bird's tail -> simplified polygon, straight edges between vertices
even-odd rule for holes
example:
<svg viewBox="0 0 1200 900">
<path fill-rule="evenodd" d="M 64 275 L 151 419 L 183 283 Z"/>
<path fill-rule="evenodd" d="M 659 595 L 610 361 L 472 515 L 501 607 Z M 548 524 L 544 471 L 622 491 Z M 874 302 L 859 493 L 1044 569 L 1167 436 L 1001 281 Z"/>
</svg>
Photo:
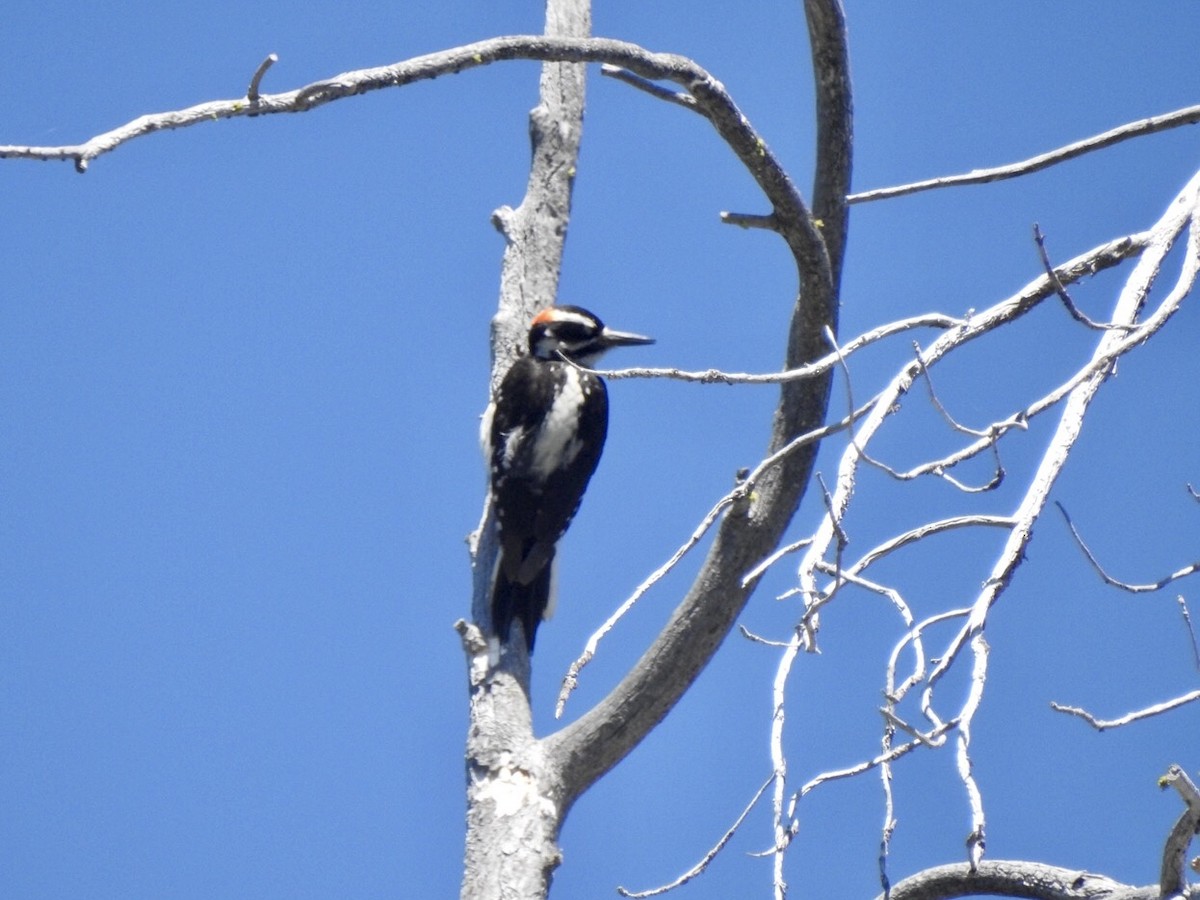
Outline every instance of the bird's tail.
<svg viewBox="0 0 1200 900">
<path fill-rule="evenodd" d="M 512 623 L 516 621 L 521 623 L 529 654 L 533 651 L 538 626 L 547 613 L 551 598 L 553 565 L 548 563 L 539 570 L 530 581 L 524 582 L 508 577 L 502 560 L 497 566 L 493 584 L 491 614 L 493 632 L 503 644 L 509 641 Z"/>
</svg>

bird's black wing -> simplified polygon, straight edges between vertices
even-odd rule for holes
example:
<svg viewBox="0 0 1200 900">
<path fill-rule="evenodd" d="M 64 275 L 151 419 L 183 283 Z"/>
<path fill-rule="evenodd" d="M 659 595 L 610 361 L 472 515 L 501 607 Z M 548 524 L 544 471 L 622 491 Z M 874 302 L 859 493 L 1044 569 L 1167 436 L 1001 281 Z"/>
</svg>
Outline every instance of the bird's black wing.
<svg viewBox="0 0 1200 900">
<path fill-rule="evenodd" d="M 563 363 L 522 357 L 515 362 L 499 387 L 493 413 L 490 438 L 491 488 L 499 525 L 503 567 L 511 579 L 527 582 L 538 575 L 553 557 L 555 544 L 569 526 L 599 460 L 607 430 L 607 395 L 603 380 Z M 582 406 L 568 464 L 539 473 L 533 464 L 539 441 L 545 439 L 546 415 L 567 379 L 578 379 Z M 534 370 L 521 371 L 523 367 L 541 367 L 540 377 L 534 377 Z"/>
</svg>

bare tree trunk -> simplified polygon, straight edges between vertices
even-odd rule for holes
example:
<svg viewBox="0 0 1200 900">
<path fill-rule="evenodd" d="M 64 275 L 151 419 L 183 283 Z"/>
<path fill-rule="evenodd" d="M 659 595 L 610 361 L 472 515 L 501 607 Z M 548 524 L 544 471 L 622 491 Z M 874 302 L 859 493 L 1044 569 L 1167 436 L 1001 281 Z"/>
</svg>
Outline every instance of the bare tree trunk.
<svg viewBox="0 0 1200 900">
<path fill-rule="evenodd" d="M 788 447 L 823 424 L 828 398 L 828 371 L 803 383 L 783 385 L 769 445 L 780 456 L 743 484 L 718 532 L 700 578 L 677 609 L 671 624 L 610 696 L 570 726 L 541 742 L 533 737 L 528 699 L 528 662 L 518 650 L 490 667 L 485 637 L 476 625 L 459 624 L 470 662 L 471 722 L 468 739 L 468 828 L 462 898 L 544 898 L 560 856 L 556 838 L 572 803 L 641 740 L 680 698 L 722 641 L 755 585 L 741 576 L 773 549 L 803 495 L 818 444 L 816 438 Z M 791 181 L 718 81 L 685 58 L 662 54 L 628 61 L 638 76 L 679 82 L 758 182 L 773 207 L 765 226 L 782 237 L 796 260 L 800 288 L 789 331 L 785 365 L 791 369 L 828 353 L 827 333 L 836 326 L 837 295 L 846 222 L 845 192 L 849 185 L 851 109 L 842 12 L 838 0 L 808 0 L 814 65 L 821 74 L 817 102 L 821 122 L 814 196 L 821 218 L 814 217 Z M 532 114 L 533 165 L 526 197 L 518 210 L 500 209 L 495 220 L 510 243 L 505 254 L 500 310 L 493 321 L 494 381 L 517 352 L 532 312 L 554 301 L 582 121 L 584 88 L 582 66 L 551 62 L 543 68 L 541 101 Z M 488 582 L 496 551 L 488 511 L 472 549 L 475 569 L 474 622 L 488 622 Z M 584 0 L 549 0 L 547 35 L 581 38 L 588 34 L 589 18 Z"/>
<path fill-rule="evenodd" d="M 470 663 L 470 727 L 467 742 L 467 836 L 461 897 L 465 900 L 540 900 L 548 895 L 552 873 L 560 861 L 557 839 L 564 813 L 558 777 L 548 769 L 544 746 L 534 738 L 528 696 L 529 662 L 518 652 L 513 663 L 489 671 L 486 641 L 475 626 L 460 626 Z M 518 209 L 503 207 L 494 214 L 494 223 L 508 241 L 502 267 L 500 307 L 493 321 L 493 387 L 518 352 L 533 313 L 555 301 L 568 222 L 584 112 L 586 65 L 579 63 L 547 62 L 542 68 L 539 103 L 530 114 L 532 161 L 526 194 Z M 488 598 L 496 548 L 489 509 L 474 542 L 474 621 L 489 622 Z M 590 35 L 590 0 L 547 0 L 546 36 L 584 38 Z"/>
<path fill-rule="evenodd" d="M 486 642 L 477 628 L 461 623 L 460 627 L 471 659 L 470 729 L 467 742 L 467 836 L 461 897 L 466 900 L 544 900 L 548 893 L 552 874 L 560 860 L 557 839 L 563 813 L 556 778 L 549 772 L 543 744 L 533 737 L 528 699 L 521 684 L 511 672 L 489 671 Z"/>
</svg>

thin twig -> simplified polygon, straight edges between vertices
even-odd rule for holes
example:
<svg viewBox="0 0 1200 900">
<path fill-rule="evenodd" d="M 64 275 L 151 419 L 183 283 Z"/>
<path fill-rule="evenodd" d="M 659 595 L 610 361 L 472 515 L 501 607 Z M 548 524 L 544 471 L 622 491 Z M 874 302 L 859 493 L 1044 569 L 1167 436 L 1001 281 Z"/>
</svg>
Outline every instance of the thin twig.
<svg viewBox="0 0 1200 900">
<path fill-rule="evenodd" d="M 666 378 L 688 382 L 732 384 L 781 384 L 815 377 L 830 370 L 839 363 L 839 352 L 831 352 L 819 359 L 800 367 L 776 373 L 733 373 L 715 369 L 688 371 L 675 368 L 634 367 L 611 370 L 598 369 L 589 371 L 610 380 L 629 378 Z M 847 358 L 857 351 L 891 336 L 918 328 L 928 327 L 945 330 L 964 327 L 967 321 L 936 312 L 902 319 L 871 330 L 842 345 L 840 357 Z"/>
<path fill-rule="evenodd" d="M 862 445 L 855 443 L 855 447 L 864 461 L 897 480 L 904 481 L 930 474 L 941 478 L 964 493 L 981 493 L 993 490 L 1003 482 L 1004 470 L 995 445 L 1001 433 L 996 432 L 992 442 L 992 447 L 996 460 L 996 467 L 992 478 L 982 485 L 971 486 L 953 476 L 947 471 L 948 467 L 934 463 L 918 467 L 920 474 L 909 474 L 903 473 L 867 453 Z M 964 427 L 960 427 L 941 405 L 932 390 L 932 383 L 923 360 L 920 346 L 914 343 L 918 371 L 925 377 L 935 404 L 952 427 L 970 434 L 978 433 Z M 850 380 L 848 368 L 843 360 L 839 357 L 842 368 L 846 375 L 847 390 L 851 404 L 853 400 L 850 390 Z"/>
<path fill-rule="evenodd" d="M 1083 539 L 1063 504 L 1058 501 L 1054 501 L 1063 516 L 1077 544 L 1105 583 L 1132 593 L 1147 593 L 1157 591 L 1175 581 L 1200 571 L 1200 561 L 1195 562 L 1164 577 L 1157 582 L 1145 584 L 1133 584 L 1121 581 L 1113 577 L 1106 572 Z"/>
<path fill-rule="evenodd" d="M 261 62 L 253 75 L 248 88 L 247 95 L 247 99 L 252 103 L 256 103 L 260 98 L 260 84 L 268 69 L 278 61 L 278 55 L 272 52 Z"/>
<path fill-rule="evenodd" d="M 1004 433 L 1015 428 L 1025 431 L 1030 420 L 1050 410 L 1066 399 L 1074 389 L 1100 371 L 1109 369 L 1115 359 L 1144 342 L 1157 331 L 1177 308 L 1177 304 L 1172 304 L 1167 314 L 1160 318 L 1145 321 L 1137 328 L 1127 334 L 1106 354 L 1092 359 L 1056 388 L 1022 409 L 990 426 L 989 435 L 939 460 L 923 464 L 900 474 L 906 479 L 956 465 L 990 448 L 994 442 L 991 432 Z M 1150 232 L 1143 232 L 1113 242 L 1086 254 L 1106 268 L 1135 254 L 1143 252 L 1150 238 Z M 1073 263 L 1083 263 L 1082 268 L 1071 265 L 1076 274 L 1072 281 L 1084 274 L 1091 274 L 1097 271 L 1078 257 Z M 929 350 L 925 364 L 929 363 Z"/>
<path fill-rule="evenodd" d="M 931 740 L 936 745 L 939 738 L 943 738 L 950 731 L 958 726 L 957 719 L 953 719 L 924 734 L 921 740 L 916 739 L 896 747 L 885 753 L 845 768 L 821 773 L 804 784 L 796 794 L 796 798 L 802 798 L 818 787 L 828 782 L 850 778 L 871 770 L 887 762 L 892 762 L 921 747 L 929 746 Z"/>
<path fill-rule="evenodd" d="M 994 422 L 986 431 L 973 429 L 959 423 L 949 412 L 937 395 L 929 369 L 924 363 L 923 352 L 919 344 L 913 342 L 914 358 L 920 375 L 926 385 L 932 405 L 953 430 L 979 438 L 973 446 L 973 456 L 989 446 L 992 451 L 995 461 L 992 477 L 982 485 L 969 485 L 952 475 L 949 470 L 963 460 L 958 453 L 916 467 L 906 472 L 901 472 L 869 456 L 863 457 L 870 463 L 897 480 L 906 481 L 926 475 L 933 475 L 943 479 L 961 492 L 971 494 L 988 492 L 997 488 L 1004 481 L 1005 471 L 999 452 L 998 443 L 1007 430 L 999 428 Z"/>
<path fill-rule="evenodd" d="M 903 548 L 920 542 L 933 535 L 962 528 L 975 527 L 988 527 L 1011 528 L 1016 522 L 1011 516 L 1000 516 L 984 514 L 971 515 L 957 516 L 921 524 L 881 543 L 867 552 L 848 569 L 851 573 L 858 574 L 892 553 Z"/>
<path fill-rule="evenodd" d="M 760 787 L 735 821 L 714 846 L 695 865 L 672 882 L 650 890 L 634 892 L 620 886 L 616 889 L 620 895 L 631 898 L 644 898 L 660 895 L 681 886 L 704 872 L 712 861 L 728 843 L 773 781 L 773 774 Z"/>
<path fill-rule="evenodd" d="M 772 566 L 781 559 L 806 547 L 811 543 L 812 538 L 804 538 L 776 549 L 773 553 L 752 568 L 742 579 L 742 585 L 746 586 L 766 572 Z"/>
<path fill-rule="evenodd" d="M 1052 701 L 1050 707 L 1056 711 L 1076 716 L 1082 719 L 1099 731 L 1125 726 L 1133 722 L 1159 715 L 1200 699 L 1200 690 L 1195 690 L 1178 697 L 1134 711 L 1113 719 L 1101 719 L 1081 707 L 1066 705 Z"/>
<path fill-rule="evenodd" d="M 738 494 L 735 490 L 716 503 L 689 537 L 672 555 L 669 559 L 639 585 L 634 591 L 589 638 L 582 653 L 570 665 L 561 685 L 555 709 L 555 718 L 561 718 L 566 702 L 577 686 L 579 673 L 594 657 L 600 642 L 633 607 L 644 594 L 674 568 L 683 557 L 700 541 L 724 510 L 735 503 Z"/>
<path fill-rule="evenodd" d="M 778 222 L 773 214 L 760 214 L 738 213 L 723 210 L 719 215 L 720 220 L 724 223 L 747 229 L 777 230 Z"/>
<path fill-rule="evenodd" d="M 754 643 L 761 644 L 768 647 L 782 649 L 787 647 L 787 642 L 774 640 L 765 637 L 751 631 L 744 625 L 739 623 L 738 628 L 742 636 Z"/>
<path fill-rule="evenodd" d="M 1045 245 L 1045 238 L 1036 222 L 1033 227 L 1034 238 L 1043 267 L 1054 287 L 1056 293 L 1063 302 L 1068 312 L 1074 320 L 1094 330 L 1105 330 L 1114 329 L 1129 330 L 1136 326 L 1128 324 L 1119 325 L 1095 322 L 1083 313 L 1075 303 L 1066 288 L 1059 279 L 1049 258 Z"/>
<path fill-rule="evenodd" d="M 697 105 L 695 99 L 690 95 L 684 92 L 671 90 L 638 75 L 622 67 L 605 63 L 601 65 L 601 74 L 628 84 L 657 98 L 683 107 L 692 111 L 697 111 Z"/>
<path fill-rule="evenodd" d="M 1005 432 L 995 427 L 991 436 L 983 439 L 984 443 L 980 447 L 973 443 L 971 457 L 986 449 L 991 449 L 996 461 L 993 473 L 987 482 L 975 485 L 970 485 L 952 475 L 948 469 L 962 461 L 961 452 L 953 453 L 941 459 L 922 464 L 906 472 L 896 469 L 864 452 L 861 457 L 868 463 L 898 481 L 908 481 L 929 475 L 940 478 L 960 491 L 967 494 L 985 493 L 996 489 L 1004 480 L 1005 470 L 1000 460 L 997 444 L 999 439 Z"/>
<path fill-rule="evenodd" d="M 1132 122 L 1022 161 L 992 168 L 975 170 L 962 174 L 929 179 L 908 184 L 871 190 L 847 195 L 847 203 L 855 204 L 912 194 L 936 188 L 987 183 L 1026 175 L 1129 139 L 1200 122 L 1200 104 L 1168 113 Z"/>
<path fill-rule="evenodd" d="M 1186 629 L 1189 637 L 1192 650 L 1195 667 L 1200 671 L 1200 645 L 1198 645 L 1196 632 L 1192 622 L 1186 601 L 1182 595 L 1178 595 L 1177 600 Z"/>
<path fill-rule="evenodd" d="M 977 437 L 991 437 L 994 429 L 983 430 L 973 429 L 961 423 L 951 415 L 940 399 L 934 386 L 932 376 L 928 368 L 923 363 L 921 346 L 914 340 L 913 347 L 915 360 L 919 368 L 919 372 L 926 386 L 931 402 L 943 419 L 953 430 Z M 1056 275 L 1053 275 L 1053 283 L 1059 283 Z"/>
<path fill-rule="evenodd" d="M 890 654 L 887 667 L 884 693 L 886 698 L 893 708 L 902 701 L 912 687 L 924 680 L 926 673 L 926 657 L 923 641 L 924 632 L 932 626 L 953 618 L 963 618 L 970 614 L 970 609 L 960 608 L 941 612 L 929 617 L 912 627 L 894 647 Z M 895 680 L 896 670 L 901 653 L 911 643 L 913 647 L 915 658 L 912 672 L 898 686 Z M 922 709 L 923 713 L 935 728 L 941 724 L 940 718 L 930 716 L 927 709 Z"/>
<path fill-rule="evenodd" d="M 919 730 L 902 719 L 892 711 L 886 708 L 881 708 L 880 712 L 885 718 L 889 724 L 905 732 L 927 747 L 933 749 L 938 749 L 943 743 L 936 743 L 930 738 Z"/>
<path fill-rule="evenodd" d="M 793 453 L 802 448 L 853 426 L 854 422 L 868 412 L 875 401 L 868 401 L 864 406 L 839 421 L 831 423 L 798 436 L 762 460 L 747 476 L 741 487 L 743 494 L 752 494 L 756 483 L 767 472 L 782 462 Z"/>
<path fill-rule="evenodd" d="M 824 564 L 821 571 L 835 577 L 839 588 L 843 583 L 859 587 L 887 599 L 900 615 L 906 628 L 911 628 L 913 623 L 911 609 L 901 593 L 896 589 L 868 579 L 850 570 L 844 569 L 840 570 L 834 565 Z M 835 588 L 831 588 L 822 599 L 826 602 Z"/>
</svg>

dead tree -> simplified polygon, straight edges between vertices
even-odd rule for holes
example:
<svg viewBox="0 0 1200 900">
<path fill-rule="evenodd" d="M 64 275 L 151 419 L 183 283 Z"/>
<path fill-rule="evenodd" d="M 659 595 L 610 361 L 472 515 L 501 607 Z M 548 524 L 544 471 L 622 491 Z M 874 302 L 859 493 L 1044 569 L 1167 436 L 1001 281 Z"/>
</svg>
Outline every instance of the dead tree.
<svg viewBox="0 0 1200 900">
<path fill-rule="evenodd" d="M 986 806 L 972 769 L 972 724 L 983 700 L 989 668 L 988 619 L 1018 570 L 1091 405 L 1121 358 L 1165 328 L 1194 284 L 1200 261 L 1200 172 L 1186 184 L 1155 223 L 1053 263 L 1038 232 L 1044 264 L 1020 290 L 982 310 L 909 316 L 848 338 L 838 335 L 840 287 L 851 205 L 1027 174 L 1140 135 L 1200 121 L 1200 106 L 1145 119 L 1011 165 L 852 194 L 853 141 L 850 54 L 839 0 L 805 0 L 816 97 L 816 160 L 807 194 L 791 177 L 715 75 L 684 56 L 654 52 L 625 41 L 591 37 L 587 0 L 549 0 L 544 35 L 493 38 L 384 66 L 353 71 L 278 94 L 262 92 L 272 55 L 254 73 L 245 96 L 140 118 L 77 146 L 0 146 L 0 159 L 72 160 L 79 172 L 133 138 L 218 119 L 304 112 L 343 98 L 518 59 L 542 61 L 540 100 L 530 115 L 533 156 L 526 196 L 516 208 L 500 207 L 492 219 L 507 243 L 493 328 L 493 385 L 518 351 L 530 316 L 555 300 L 578 160 L 588 63 L 663 102 L 663 115 L 699 114 L 758 184 L 763 210 L 725 213 L 725 222 L 777 235 L 794 261 L 797 287 L 786 322 L 788 350 L 779 370 L 762 374 L 635 369 L 606 373 L 610 377 L 659 377 L 702 383 L 779 385 L 774 415 L 764 426 L 764 454 L 713 507 L 689 538 L 597 632 L 564 680 L 560 712 L 613 622 L 705 536 L 712 538 L 698 574 L 666 626 L 609 695 L 564 728 L 539 738 L 531 726 L 527 659 L 492 666 L 480 628 L 464 620 L 458 624 L 469 670 L 471 723 L 467 743 L 468 824 L 463 898 L 545 898 L 560 858 L 557 835 L 576 800 L 635 747 L 677 703 L 725 640 L 764 573 L 786 564 L 795 569 L 796 626 L 781 640 L 769 742 L 773 771 L 748 806 L 770 796 L 775 897 L 785 897 L 784 861 L 797 830 L 797 802 L 828 781 L 878 772 L 887 795 L 881 858 L 885 895 L 900 900 L 992 894 L 1045 898 L 1186 896 L 1185 855 L 1200 818 L 1196 789 L 1178 767 L 1163 778 L 1184 797 L 1186 811 L 1167 840 L 1159 885 L 1134 889 L 1100 876 L 1034 863 L 985 860 Z M 882 666 L 881 744 L 874 755 L 790 789 L 785 731 L 789 676 L 804 652 L 817 650 L 821 614 L 849 589 L 870 592 L 886 601 L 903 624 L 903 636 Z M 967 425 L 938 398 L 937 367 L 961 349 L 991 337 L 1045 304 L 1058 302 L 1095 337 L 1094 350 L 1069 377 L 1000 417 Z M 1004 513 L 974 511 L 913 522 L 876 546 L 858 547 L 846 530 L 864 469 L 880 470 L 899 482 L 940 478 L 970 498 L 989 491 L 1007 475 L 1001 460 L 1006 438 L 1041 416 L 1056 421 L 1041 463 L 1027 476 L 1019 504 Z M 886 862 L 891 831 L 893 766 L 905 755 L 942 748 L 953 754 L 971 815 L 965 861 L 922 872 L 889 886 Z M 919 617 L 903 591 L 875 573 L 878 563 L 941 534 L 968 528 L 997 535 L 997 555 L 977 594 L 962 606 Z M 912 392 L 923 392 L 959 440 L 958 447 L 914 467 L 898 468 L 875 456 L 872 444 Z M 854 395 L 853 356 L 865 347 L 902 335 L 932 333 L 888 382 L 865 399 Z M 1103 322 L 1083 314 L 1068 292 L 1076 281 L 1128 263 L 1132 266 Z M 471 543 L 475 620 L 484 621 L 495 543 L 487 510 Z M 808 490 L 820 491 L 823 513 L 802 539 L 785 543 L 785 533 Z M 830 434 L 847 439 L 831 484 L 814 479 L 815 453 Z M 1060 707 L 1104 729 L 1200 698 L 1196 691 L 1118 720 L 1102 720 L 1076 707 Z M 955 666 L 970 671 L 970 689 L 957 701 L 943 698 L 938 686 Z M 744 820 L 745 812 L 710 853 L 669 886 L 628 896 L 650 896 L 698 876 Z M 1162 281 L 1170 250 L 1182 241 L 1186 246 L 1174 280 L 1150 296 L 1151 284 Z M 957 474 L 964 462 L 993 459 L 991 476 L 974 484 Z M 1197 571 L 1194 563 L 1149 587 L 1159 588 Z"/>
</svg>

